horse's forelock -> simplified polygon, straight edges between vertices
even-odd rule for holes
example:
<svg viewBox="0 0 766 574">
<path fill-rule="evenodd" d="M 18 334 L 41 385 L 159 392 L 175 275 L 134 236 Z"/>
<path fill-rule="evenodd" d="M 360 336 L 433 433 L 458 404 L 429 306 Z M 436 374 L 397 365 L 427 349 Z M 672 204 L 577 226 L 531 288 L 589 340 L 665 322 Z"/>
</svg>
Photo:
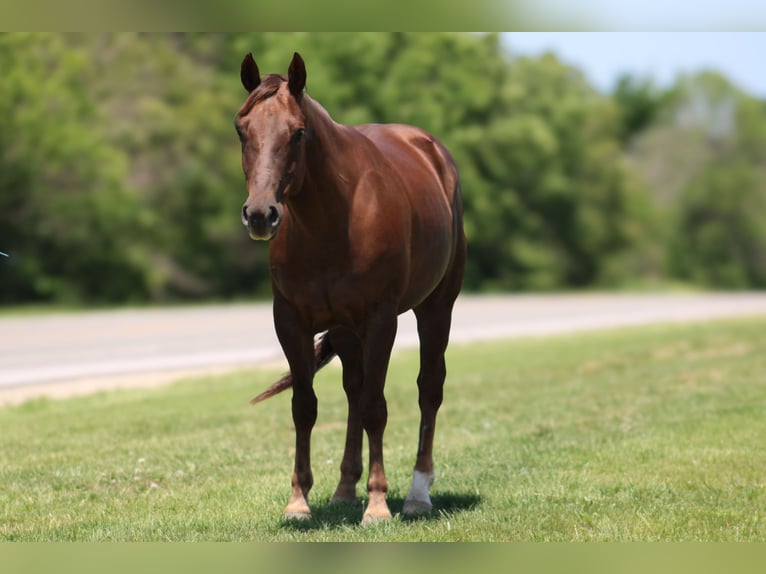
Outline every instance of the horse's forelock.
<svg viewBox="0 0 766 574">
<path fill-rule="evenodd" d="M 287 82 L 286 76 L 277 74 L 271 74 L 265 77 L 255 90 L 249 94 L 248 98 L 244 103 L 239 115 L 245 115 L 258 103 L 270 98 L 276 94 L 283 83 Z"/>
</svg>

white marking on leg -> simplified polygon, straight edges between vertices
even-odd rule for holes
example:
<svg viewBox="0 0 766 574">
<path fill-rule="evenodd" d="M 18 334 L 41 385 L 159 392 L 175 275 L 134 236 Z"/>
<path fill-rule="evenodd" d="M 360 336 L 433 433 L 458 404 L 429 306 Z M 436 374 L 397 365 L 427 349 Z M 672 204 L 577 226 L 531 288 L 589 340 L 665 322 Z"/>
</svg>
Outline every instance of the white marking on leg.
<svg viewBox="0 0 766 574">
<path fill-rule="evenodd" d="M 430 486 L 432 485 L 434 478 L 434 473 L 432 472 L 427 474 L 417 470 L 413 471 L 413 480 L 411 489 L 406 499 L 408 501 L 422 503 L 430 509 L 431 505 L 430 494 Z"/>
</svg>

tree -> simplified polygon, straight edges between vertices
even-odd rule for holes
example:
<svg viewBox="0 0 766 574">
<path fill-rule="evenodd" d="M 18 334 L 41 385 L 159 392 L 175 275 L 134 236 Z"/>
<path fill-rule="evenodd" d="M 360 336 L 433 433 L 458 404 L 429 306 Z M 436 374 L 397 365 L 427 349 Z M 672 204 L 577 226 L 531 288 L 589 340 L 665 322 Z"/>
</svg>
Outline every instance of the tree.
<svg viewBox="0 0 766 574">
<path fill-rule="evenodd" d="M 631 271 L 642 243 L 648 206 L 638 184 L 621 159 L 615 108 L 610 100 L 596 93 L 577 70 L 564 65 L 550 54 L 537 59 L 521 58 L 508 67 L 498 88 L 500 96 L 485 124 L 465 126 L 458 150 L 469 159 L 461 164 L 467 177 L 465 188 L 469 203 L 468 220 L 473 249 L 469 265 L 471 285 L 510 289 L 545 289 L 613 282 Z"/>
<path fill-rule="evenodd" d="M 0 35 L 0 68 L 3 74 L 0 91 L 0 244 L 14 256 L 3 264 L 0 300 L 84 300 L 91 302 L 140 298 L 144 295 L 141 270 L 133 259 L 132 238 L 137 233 L 130 215 L 136 206 L 135 199 L 121 187 L 125 166 L 119 155 L 109 148 L 96 127 L 100 119 L 85 94 L 83 80 L 88 64 L 87 54 L 66 48 L 60 36 L 43 34 Z"/>
<path fill-rule="evenodd" d="M 550 55 L 516 59 L 505 51 L 497 34 L 332 33 L 108 34 L 7 34 L 0 37 L 0 247 L 12 253 L 12 260 L 0 260 L 0 301 L 110 302 L 251 296 L 269 291 L 268 245 L 251 242 L 242 228 L 239 213 L 245 194 L 238 143 L 231 122 L 245 96 L 239 81 L 239 63 L 252 50 L 263 73 L 285 73 L 293 51 L 300 51 L 308 66 L 308 90 L 337 121 L 348 124 L 371 122 L 413 123 L 433 133 L 451 149 L 460 170 L 470 251 L 465 283 L 467 289 L 552 289 L 620 285 L 667 272 L 671 277 L 722 285 L 759 285 L 762 263 L 756 213 L 738 214 L 717 195 L 727 193 L 748 207 L 759 206 L 766 154 L 766 110 L 763 103 L 741 92 L 714 72 L 682 78 L 670 90 L 660 91 L 645 80 L 624 77 L 611 97 L 596 92 L 579 70 Z M 709 248 L 687 257 L 684 252 L 720 233 L 732 220 L 750 231 L 736 241 L 741 256 L 726 255 L 740 271 L 703 272 L 721 255 Z"/>
<path fill-rule="evenodd" d="M 617 85 L 612 96 L 618 107 L 621 127 L 620 136 L 624 145 L 628 143 L 633 137 L 647 129 L 655 120 L 663 104 L 663 92 L 657 88 L 650 78 L 641 78 L 625 74 L 618 78 Z"/>
<path fill-rule="evenodd" d="M 766 177 L 766 170 L 758 169 L 741 159 L 709 165 L 686 187 L 678 207 L 677 219 L 677 232 L 673 237 L 671 262 L 677 275 L 693 283 L 719 288 L 766 288 Z"/>
<path fill-rule="evenodd" d="M 689 282 L 719 288 L 763 287 L 766 270 L 766 246 L 762 229 L 766 228 L 766 189 L 763 185 L 766 161 L 766 113 L 763 103 L 745 94 L 719 73 L 704 72 L 691 76 L 681 77 L 663 98 L 663 104 L 652 125 L 635 139 L 630 151 L 632 162 L 663 210 L 664 229 L 663 236 L 667 252 L 668 275 Z"/>
</svg>

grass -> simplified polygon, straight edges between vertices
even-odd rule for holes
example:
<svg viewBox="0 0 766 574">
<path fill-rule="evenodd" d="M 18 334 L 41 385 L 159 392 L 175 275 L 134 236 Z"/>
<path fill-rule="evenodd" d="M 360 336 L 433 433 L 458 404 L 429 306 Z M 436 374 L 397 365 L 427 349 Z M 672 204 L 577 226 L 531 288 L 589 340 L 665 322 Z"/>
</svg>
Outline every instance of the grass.
<svg viewBox="0 0 766 574">
<path fill-rule="evenodd" d="M 286 522 L 280 517 L 289 492 L 293 442 L 288 392 L 253 408 L 247 400 L 271 382 L 278 372 L 251 372 L 188 380 L 160 389 L 111 392 L 62 401 L 40 399 L 0 410 L 0 541 L 291 541 L 425 541 L 456 540 L 509 541 L 766 541 L 766 412 L 766 317 L 672 326 L 663 326 L 450 347 L 448 384 L 438 424 L 436 450 L 437 478 L 431 493 L 437 510 L 419 519 L 404 519 L 400 513 L 409 484 L 417 438 L 416 351 L 400 353 L 392 361 L 387 389 L 389 420 L 385 440 L 391 522 L 361 528 L 362 505 L 341 508 L 327 504 L 337 481 L 344 434 L 345 403 L 336 366 L 318 374 L 319 418 L 313 437 L 313 519 L 306 524 Z"/>
</svg>

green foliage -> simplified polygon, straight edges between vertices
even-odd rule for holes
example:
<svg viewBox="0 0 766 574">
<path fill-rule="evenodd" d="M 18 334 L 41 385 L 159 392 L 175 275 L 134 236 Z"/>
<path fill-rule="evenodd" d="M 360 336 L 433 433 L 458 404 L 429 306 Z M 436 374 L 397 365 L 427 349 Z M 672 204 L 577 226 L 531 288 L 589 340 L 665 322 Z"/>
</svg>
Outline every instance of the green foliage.
<svg viewBox="0 0 766 574">
<path fill-rule="evenodd" d="M 766 541 L 766 491 L 763 480 L 766 387 L 762 375 L 766 366 L 766 321 L 762 318 L 634 329 L 450 347 L 448 381 L 438 423 L 434 453 L 437 477 L 431 493 L 437 510 L 417 520 L 403 519 L 400 512 L 411 480 L 419 417 L 416 394 L 417 351 L 402 353 L 392 360 L 386 391 L 389 415 L 385 443 L 392 522 L 361 528 L 364 481 L 358 486 L 359 505 L 333 506 L 328 503 L 339 476 L 347 407 L 338 369 L 329 367 L 318 375 L 319 416 L 312 438 L 314 518 L 307 524 L 286 523 L 281 516 L 289 494 L 294 442 L 289 396 L 279 395 L 268 405 L 249 406 L 248 399 L 279 373 L 251 372 L 183 381 L 165 388 L 114 392 L 61 401 L 40 399 L 0 410 L 0 541 L 24 541 Z"/>
<path fill-rule="evenodd" d="M 0 38 L 0 68 L 4 77 L 0 87 L 0 114 L 3 124 L 0 131 L 0 241 L 13 257 L 3 268 L 0 301 L 81 299 L 91 301 L 127 300 L 143 296 L 141 271 L 132 257 L 131 243 L 138 230 L 132 214 L 138 207 L 136 199 L 124 185 L 125 163 L 122 156 L 107 144 L 100 126 L 103 119 L 93 107 L 84 87 L 89 62 L 86 53 L 67 49 L 59 36 L 3 34 Z"/>
<path fill-rule="evenodd" d="M 679 275 L 697 284 L 727 288 L 766 288 L 766 182 L 764 170 L 758 170 L 744 162 L 710 166 L 688 185 L 684 192 L 677 217 L 678 224 L 673 249 L 673 262 Z"/>
<path fill-rule="evenodd" d="M 725 78 L 711 71 L 681 79 L 668 92 L 654 124 L 639 136 L 631 153 L 639 172 L 645 175 L 651 193 L 656 197 L 665 228 L 663 235 L 667 252 L 668 273 L 674 277 L 703 286 L 718 288 L 763 288 L 766 284 L 766 153 L 766 115 L 763 103 L 742 93 Z"/>
<path fill-rule="evenodd" d="M 595 93 L 577 71 L 562 64 L 549 54 L 538 60 L 520 59 L 508 72 L 501 98 L 485 128 L 471 127 L 473 140 L 468 140 L 473 161 L 464 188 L 470 208 L 477 207 L 467 215 L 473 245 L 477 247 L 468 269 L 479 277 L 469 277 L 469 284 L 480 286 L 489 280 L 494 287 L 536 289 L 591 285 L 602 280 L 610 258 L 623 256 L 630 241 L 627 230 L 639 215 L 629 207 L 639 201 L 631 175 L 622 164 L 619 145 L 614 133 L 614 107 L 609 100 Z M 475 207 L 470 200 L 480 195 Z"/>
<path fill-rule="evenodd" d="M 654 122 L 663 104 L 664 94 L 647 78 L 639 78 L 628 75 L 622 75 L 618 80 L 613 97 L 619 108 L 621 131 L 621 138 L 624 143 L 629 142 L 632 137 L 646 129 Z"/>
<path fill-rule="evenodd" d="M 470 289 L 553 289 L 631 284 L 667 278 L 720 286 L 759 286 L 764 273 L 758 232 L 738 242 L 756 255 L 727 257 L 728 272 L 710 272 L 721 250 L 696 249 L 696 242 L 723 232 L 698 231 L 699 209 L 716 211 L 720 193 L 760 206 L 766 132 L 764 103 L 744 95 L 714 72 L 680 79 L 670 90 L 658 91 L 649 80 L 624 77 L 612 96 L 597 93 L 578 70 L 551 56 L 511 59 L 496 34 L 332 33 L 183 34 L 98 34 L 4 34 L 0 40 L 0 246 L 13 257 L 0 260 L 0 303 L 48 301 L 86 303 L 248 296 L 268 292 L 267 245 L 250 242 L 238 218 L 244 194 L 238 144 L 230 122 L 244 97 L 238 74 L 242 55 L 252 50 L 263 73 L 285 73 L 293 51 L 301 51 L 308 65 L 308 90 L 340 123 L 396 122 L 420 125 L 444 141 L 456 158 L 461 174 L 470 253 L 465 284 Z M 747 228 L 764 228 L 757 214 L 749 213 Z M 749 183 L 748 191 L 732 190 L 742 180 Z"/>
</svg>

